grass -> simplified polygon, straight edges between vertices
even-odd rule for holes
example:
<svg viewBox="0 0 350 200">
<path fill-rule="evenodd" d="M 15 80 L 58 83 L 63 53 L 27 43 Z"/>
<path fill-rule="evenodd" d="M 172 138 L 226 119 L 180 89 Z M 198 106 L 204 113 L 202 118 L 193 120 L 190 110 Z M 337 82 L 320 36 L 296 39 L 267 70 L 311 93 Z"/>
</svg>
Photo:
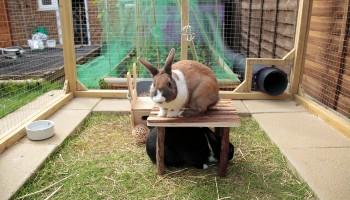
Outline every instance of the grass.
<svg viewBox="0 0 350 200">
<path fill-rule="evenodd" d="M 281 154 L 276 146 L 272 144 L 265 134 L 254 120 L 250 118 L 243 118 L 241 127 L 231 132 L 230 139 L 236 148 L 235 157 L 229 166 L 227 177 L 221 178 L 216 176 L 217 166 L 211 166 L 206 170 L 201 170 L 189 168 L 179 169 L 169 169 L 164 177 L 157 176 L 155 167 L 148 158 L 145 152 L 145 146 L 137 146 L 130 132 L 129 117 L 110 114 L 93 114 L 85 123 L 80 130 L 64 142 L 60 149 L 49 158 L 38 172 L 19 190 L 14 199 L 33 192 L 38 191 L 68 176 L 68 178 L 48 189 L 31 196 L 26 199 L 44 199 L 59 188 L 58 192 L 53 195 L 52 199 L 194 199 L 198 200 L 217 199 L 313 199 L 314 197 L 307 185 L 298 179 L 287 166 L 286 160 Z"/>
<path fill-rule="evenodd" d="M 18 84 L 12 83 L 0 84 L 0 100 L 1 104 L 0 111 L 0 119 L 21 107 L 30 102 L 39 96 L 51 90 L 61 88 L 60 84 L 56 83 L 44 82 L 34 82 L 30 83 Z"/>
</svg>

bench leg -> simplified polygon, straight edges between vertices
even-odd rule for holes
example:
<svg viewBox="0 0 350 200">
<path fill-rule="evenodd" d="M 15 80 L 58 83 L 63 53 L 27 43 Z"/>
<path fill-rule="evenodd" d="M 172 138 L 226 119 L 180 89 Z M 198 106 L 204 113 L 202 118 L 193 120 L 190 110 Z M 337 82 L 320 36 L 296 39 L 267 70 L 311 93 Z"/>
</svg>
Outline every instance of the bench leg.
<svg viewBox="0 0 350 200">
<path fill-rule="evenodd" d="M 157 127 L 157 136 L 156 153 L 156 160 L 158 173 L 159 175 L 163 175 L 165 170 L 164 157 L 164 149 L 165 131 L 165 127 Z"/>
<path fill-rule="evenodd" d="M 229 128 L 225 128 L 227 127 L 223 128 L 217 128 L 218 132 L 220 132 L 221 136 L 221 149 L 219 165 L 219 170 L 218 175 L 222 177 L 225 176 L 227 170 L 228 162 L 229 143 Z"/>
</svg>

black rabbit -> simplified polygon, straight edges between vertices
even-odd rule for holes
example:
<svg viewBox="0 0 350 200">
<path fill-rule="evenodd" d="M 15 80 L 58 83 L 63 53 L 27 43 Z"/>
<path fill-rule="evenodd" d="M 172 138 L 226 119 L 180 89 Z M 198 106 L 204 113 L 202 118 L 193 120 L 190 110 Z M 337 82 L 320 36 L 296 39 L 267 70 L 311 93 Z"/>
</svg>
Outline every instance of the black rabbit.
<svg viewBox="0 0 350 200">
<path fill-rule="evenodd" d="M 211 131 L 209 128 L 194 128 L 190 127 L 186 128 L 174 127 L 165 128 L 164 160 L 166 166 L 180 167 L 186 165 L 193 166 L 197 168 L 204 169 L 208 168 L 208 162 L 216 162 L 220 159 L 221 141 L 220 136 Z M 146 150 L 148 155 L 154 164 L 156 161 L 156 150 L 157 128 L 152 128 L 146 142 Z M 229 142 L 229 153 L 228 158 L 230 161 L 233 157 L 234 150 L 234 146 Z"/>
</svg>

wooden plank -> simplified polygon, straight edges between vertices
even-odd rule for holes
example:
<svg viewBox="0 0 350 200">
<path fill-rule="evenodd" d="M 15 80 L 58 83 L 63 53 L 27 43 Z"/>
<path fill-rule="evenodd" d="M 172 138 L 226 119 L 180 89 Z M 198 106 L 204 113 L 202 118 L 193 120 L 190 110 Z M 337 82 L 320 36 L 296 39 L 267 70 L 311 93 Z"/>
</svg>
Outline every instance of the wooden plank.
<svg viewBox="0 0 350 200">
<path fill-rule="evenodd" d="M 247 59 L 250 65 L 251 64 L 268 65 L 284 65 L 285 63 L 286 62 L 282 59 L 270 58 L 247 58 Z"/>
<path fill-rule="evenodd" d="M 290 94 L 284 93 L 280 95 L 276 96 L 271 96 L 267 94 L 260 92 L 249 92 L 251 93 L 246 92 L 242 92 L 224 91 L 220 91 L 220 98 L 236 99 L 237 100 L 241 99 L 242 100 L 276 100 L 289 99 L 293 97 Z"/>
<path fill-rule="evenodd" d="M 73 93 L 70 93 L 65 95 L 61 98 L 54 102 L 46 108 L 44 109 L 39 113 L 33 116 L 28 117 L 24 122 L 13 129 L 9 130 L 8 132 L 4 134 L 4 137 L 0 138 L 0 153 L 1 153 L 7 148 L 8 148 L 14 144 L 20 139 L 25 136 L 25 125 L 33 121 L 38 120 L 46 119 L 53 114 L 62 107 L 73 98 Z"/>
<path fill-rule="evenodd" d="M 306 97 L 301 96 L 299 95 L 295 95 L 295 98 L 296 102 L 302 105 L 312 113 L 324 120 L 327 123 L 342 133 L 346 136 L 350 138 L 350 123 L 349 119 L 346 119 L 338 114 L 322 106 Z"/>
<path fill-rule="evenodd" d="M 77 81 L 76 85 L 77 83 L 77 90 L 80 91 L 87 91 L 88 89 L 85 85 L 78 80 Z"/>
<path fill-rule="evenodd" d="M 302 72 L 304 65 L 305 60 L 306 46 L 310 24 L 309 22 L 311 17 L 311 11 L 313 0 L 300 0 L 299 5 L 297 22 L 295 40 L 295 46 L 294 44 L 295 52 L 294 63 L 291 74 L 290 79 L 290 88 L 289 90 L 291 94 L 295 94 L 298 93 L 301 79 Z"/>
<path fill-rule="evenodd" d="M 226 174 L 228 162 L 229 144 L 229 128 L 218 128 L 220 129 L 215 129 L 215 131 L 219 131 L 222 133 L 221 136 L 221 147 L 219 164 L 219 168 L 218 175 L 222 177 L 224 177 Z"/>
<path fill-rule="evenodd" d="M 236 109 L 231 109 L 233 110 L 210 110 L 205 112 L 205 115 L 208 115 L 207 119 L 208 118 L 214 118 L 214 120 L 216 120 L 215 118 L 221 118 L 221 117 L 225 119 L 230 117 L 227 117 L 227 115 L 234 115 L 238 113 Z M 159 111 L 157 110 L 152 110 L 150 114 L 150 116 L 155 116 L 157 115 Z"/>
<path fill-rule="evenodd" d="M 189 4 L 188 0 L 181 0 L 181 31 L 182 29 L 182 32 L 184 27 L 189 25 Z M 188 54 L 188 45 L 187 36 L 183 34 L 181 36 L 181 60 L 187 60 Z"/>
<path fill-rule="evenodd" d="M 125 99 L 127 98 L 128 90 L 90 90 L 86 91 L 77 91 L 73 94 L 77 97 L 91 97 L 108 98 L 112 98 Z"/>
<path fill-rule="evenodd" d="M 156 151 L 156 158 L 157 170 L 159 175 L 163 175 L 165 171 L 164 155 L 164 151 L 165 133 L 165 127 L 157 127 L 157 134 Z"/>
<path fill-rule="evenodd" d="M 236 121 L 228 122 L 210 122 L 202 123 L 198 122 L 188 123 L 184 123 L 180 122 L 178 123 L 172 122 L 174 123 L 155 122 L 147 122 L 147 126 L 154 126 L 159 127 L 157 126 L 175 127 L 238 127 L 240 126 L 239 117 Z"/>
<path fill-rule="evenodd" d="M 72 0 L 66 0 L 64 1 L 59 1 L 60 7 L 60 12 L 62 27 L 63 50 L 64 60 L 64 64 L 65 78 L 68 80 L 69 84 L 69 90 L 74 93 L 76 91 L 77 87 L 76 83 L 77 79 L 76 72 L 76 57 L 75 53 L 73 28 L 72 11 Z"/>
<path fill-rule="evenodd" d="M 204 122 L 208 121 L 217 122 L 229 122 L 236 121 L 233 123 L 236 123 L 237 118 L 239 119 L 237 115 L 237 111 L 235 107 L 234 106 L 233 101 L 229 99 L 223 99 L 218 102 L 217 106 L 210 108 L 209 109 L 205 114 L 197 116 L 189 117 L 172 118 L 160 117 L 156 116 L 159 110 L 158 106 L 153 107 L 152 111 L 150 112 L 150 116 L 148 120 L 149 123 L 157 122 L 177 123 L 181 122 L 183 123 Z"/>
<path fill-rule="evenodd" d="M 269 100 L 286 99 L 290 99 L 291 97 L 288 93 L 284 93 L 278 96 L 271 96 L 261 92 L 255 92 L 246 93 L 242 92 L 224 91 L 219 91 L 220 98 L 225 99 L 245 99 L 254 100 L 252 99 L 259 100 L 266 100 L 271 99 Z M 110 98 L 114 98 L 127 99 L 128 90 L 89 90 L 87 91 L 76 91 L 75 94 L 76 97 L 91 97 Z M 144 98 L 148 98 L 150 97 L 146 97 Z"/>
<path fill-rule="evenodd" d="M 128 90 L 128 98 L 130 99 L 131 103 L 131 108 L 132 108 L 136 100 L 136 97 L 133 96 L 134 92 L 133 94 L 133 84 L 131 79 L 131 75 L 130 72 L 127 72 L 127 76 Z"/>
<path fill-rule="evenodd" d="M 247 59 L 246 58 L 246 63 L 245 76 L 244 83 L 245 81 L 245 86 L 243 88 L 243 92 L 250 92 L 251 90 L 252 84 L 253 68 L 253 64 Z"/>
<path fill-rule="evenodd" d="M 154 106 L 155 103 L 152 101 L 150 97 L 138 97 L 138 98 L 134 106 L 130 108 L 132 108 L 134 110 L 141 110 L 146 111 L 146 110 L 150 111 Z"/>
</svg>

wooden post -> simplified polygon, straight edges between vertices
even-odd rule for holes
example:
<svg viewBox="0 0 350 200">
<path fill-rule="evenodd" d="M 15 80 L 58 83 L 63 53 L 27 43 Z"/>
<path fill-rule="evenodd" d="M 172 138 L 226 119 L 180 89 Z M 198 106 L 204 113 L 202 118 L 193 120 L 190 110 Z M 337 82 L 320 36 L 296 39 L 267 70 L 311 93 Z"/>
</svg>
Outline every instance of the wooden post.
<svg viewBox="0 0 350 200">
<path fill-rule="evenodd" d="M 161 175 L 163 175 L 165 170 L 164 157 L 164 151 L 165 133 L 165 127 L 157 127 L 157 135 L 156 152 L 156 158 L 158 174 Z"/>
<path fill-rule="evenodd" d="M 181 0 L 181 31 L 185 31 L 183 29 L 184 27 L 189 25 L 189 5 L 188 0 Z M 187 36 L 183 34 L 181 34 L 181 60 L 186 60 L 188 56 L 188 45 Z"/>
<path fill-rule="evenodd" d="M 76 59 L 74 43 L 73 25 L 72 12 L 72 0 L 63 0 L 65 1 L 60 1 L 60 13 L 62 25 L 62 33 L 63 45 L 64 65 L 65 79 L 68 80 L 69 87 L 69 91 L 74 92 L 72 93 L 76 92 L 77 85 L 76 83 L 77 79 L 76 72 Z"/>
<path fill-rule="evenodd" d="M 220 134 L 221 136 L 221 149 L 220 154 L 219 169 L 219 173 L 217 174 L 222 177 L 226 175 L 227 168 L 228 162 L 229 144 L 229 128 L 227 127 L 223 128 L 216 128 L 217 133 L 215 134 Z M 218 133 L 219 132 L 221 133 Z"/>
<path fill-rule="evenodd" d="M 313 0 L 300 0 L 299 5 L 297 22 L 295 38 L 295 46 L 294 44 L 295 49 L 294 66 L 293 66 L 291 75 L 290 80 L 290 92 L 292 95 L 297 94 L 299 89 L 299 85 L 301 81 L 301 79 L 303 67 L 305 63 L 306 45 L 309 32 L 311 15 Z"/>
<path fill-rule="evenodd" d="M 246 59 L 246 65 L 245 76 L 246 86 L 245 90 L 246 92 L 250 92 L 251 90 L 252 85 L 253 71 L 253 67 L 254 67 L 252 63 L 251 63 L 249 59 Z"/>
</svg>

